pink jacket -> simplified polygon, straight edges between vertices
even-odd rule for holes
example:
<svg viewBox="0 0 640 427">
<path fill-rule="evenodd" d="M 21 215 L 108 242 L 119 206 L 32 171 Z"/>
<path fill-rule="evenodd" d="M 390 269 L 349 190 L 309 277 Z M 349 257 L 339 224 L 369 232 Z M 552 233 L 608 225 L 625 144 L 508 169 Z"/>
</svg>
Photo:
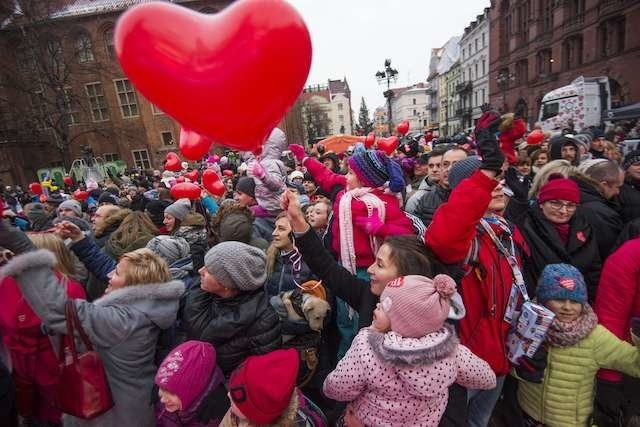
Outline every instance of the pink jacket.
<svg viewBox="0 0 640 427">
<path fill-rule="evenodd" d="M 496 386 L 496 377 L 489 365 L 475 355 L 466 347 L 460 344 L 451 327 L 445 325 L 444 329 L 418 339 L 404 338 L 393 332 L 382 334 L 371 328 L 361 329 L 347 353 L 325 380 L 324 393 L 330 398 L 341 401 L 351 401 L 356 416 L 367 426 L 437 426 L 448 402 L 448 387 L 455 382 L 465 387 L 473 389 L 490 389 Z"/>
</svg>

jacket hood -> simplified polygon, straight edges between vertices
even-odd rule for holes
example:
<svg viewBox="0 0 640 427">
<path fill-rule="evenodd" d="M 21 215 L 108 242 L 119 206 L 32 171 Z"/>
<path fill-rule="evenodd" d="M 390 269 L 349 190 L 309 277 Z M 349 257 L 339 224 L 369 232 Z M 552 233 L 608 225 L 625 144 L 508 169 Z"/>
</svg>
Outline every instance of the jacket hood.
<svg viewBox="0 0 640 427">
<path fill-rule="evenodd" d="M 126 216 L 128 216 L 132 211 L 129 209 L 125 209 L 123 208 L 106 217 L 104 221 L 103 225 L 100 229 L 96 229 L 95 232 L 96 236 L 101 236 L 105 234 L 109 234 L 117 229 L 120 225 Z"/>
<path fill-rule="evenodd" d="M 176 279 L 165 283 L 153 283 L 127 286 L 112 291 L 95 301 L 94 304 L 100 306 L 113 306 L 118 305 L 135 306 L 135 309 L 142 312 L 154 323 L 161 329 L 167 329 L 175 322 L 177 314 L 179 299 L 183 295 L 185 288 L 184 283 Z"/>
<path fill-rule="evenodd" d="M 197 213 L 189 213 L 181 224 L 181 226 L 189 226 L 204 227 L 206 222 L 204 217 L 201 214 Z"/>
<path fill-rule="evenodd" d="M 170 272 L 173 280 L 181 280 L 190 275 L 193 270 L 193 264 L 191 256 L 186 257 L 176 261 L 169 266 Z"/>
<path fill-rule="evenodd" d="M 287 143 L 286 136 L 284 132 L 278 128 L 274 128 L 263 147 L 262 159 L 266 159 L 279 160 L 282 155 L 282 152 L 287 149 Z"/>
</svg>

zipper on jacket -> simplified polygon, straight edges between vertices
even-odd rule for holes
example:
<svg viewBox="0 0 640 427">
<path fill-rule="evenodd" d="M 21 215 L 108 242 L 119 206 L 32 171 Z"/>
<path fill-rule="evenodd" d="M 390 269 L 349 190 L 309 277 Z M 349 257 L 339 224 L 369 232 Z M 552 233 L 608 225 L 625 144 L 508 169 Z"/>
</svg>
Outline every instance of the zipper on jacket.
<svg viewBox="0 0 640 427">
<path fill-rule="evenodd" d="M 491 284 L 492 282 L 491 297 L 491 302 L 490 311 L 491 317 L 495 317 L 496 313 L 496 282 L 495 265 L 492 264 L 492 277 Z"/>
</svg>

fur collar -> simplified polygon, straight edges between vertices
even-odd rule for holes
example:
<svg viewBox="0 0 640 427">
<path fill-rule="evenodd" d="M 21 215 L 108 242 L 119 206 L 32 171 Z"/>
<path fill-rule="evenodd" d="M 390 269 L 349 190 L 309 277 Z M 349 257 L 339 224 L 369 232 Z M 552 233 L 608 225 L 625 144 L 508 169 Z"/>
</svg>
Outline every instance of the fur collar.
<svg viewBox="0 0 640 427">
<path fill-rule="evenodd" d="M 4 266 L 0 270 L 0 280 L 5 277 L 10 276 L 16 276 L 21 274 L 28 270 L 42 268 L 51 268 L 56 264 L 56 259 L 54 255 L 50 250 L 41 249 L 17 255 L 13 258 Z"/>
<path fill-rule="evenodd" d="M 445 358 L 451 355 L 455 350 L 459 343 L 458 338 L 450 325 L 444 324 L 442 329 L 420 338 L 405 338 L 393 332 L 381 333 L 372 329 L 369 335 L 368 340 L 375 354 L 383 360 L 390 363 L 403 366 L 410 365 L 429 365 L 437 361 Z"/>
<path fill-rule="evenodd" d="M 130 304 L 142 300 L 172 300 L 180 298 L 184 292 L 185 288 L 184 283 L 178 280 L 174 280 L 164 283 L 153 283 L 127 286 L 112 291 L 95 301 L 94 304 L 104 306 L 118 304 Z"/>
</svg>

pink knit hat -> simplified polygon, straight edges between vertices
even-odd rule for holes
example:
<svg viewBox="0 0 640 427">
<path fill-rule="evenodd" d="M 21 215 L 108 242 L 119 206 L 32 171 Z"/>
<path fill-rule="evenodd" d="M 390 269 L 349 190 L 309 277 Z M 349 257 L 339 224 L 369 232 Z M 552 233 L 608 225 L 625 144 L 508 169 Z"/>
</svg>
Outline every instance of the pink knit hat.
<svg viewBox="0 0 640 427">
<path fill-rule="evenodd" d="M 391 330 L 404 337 L 411 338 L 418 338 L 439 330 L 442 326 L 449 313 L 450 305 L 449 301 L 456 291 L 455 281 L 447 275 L 439 274 L 433 280 L 424 276 L 412 275 L 400 277 L 387 284 L 380 297 L 381 307 L 389 318 L 391 325 Z"/>
<path fill-rule="evenodd" d="M 182 411 L 188 410 L 197 399 L 205 390 L 216 370 L 216 353 L 214 347 L 209 343 L 197 341 L 187 341 L 176 347 L 162 362 L 155 377 L 155 382 L 157 386 L 178 396 L 182 403 Z M 220 374 L 220 383 L 225 379 Z"/>
</svg>

